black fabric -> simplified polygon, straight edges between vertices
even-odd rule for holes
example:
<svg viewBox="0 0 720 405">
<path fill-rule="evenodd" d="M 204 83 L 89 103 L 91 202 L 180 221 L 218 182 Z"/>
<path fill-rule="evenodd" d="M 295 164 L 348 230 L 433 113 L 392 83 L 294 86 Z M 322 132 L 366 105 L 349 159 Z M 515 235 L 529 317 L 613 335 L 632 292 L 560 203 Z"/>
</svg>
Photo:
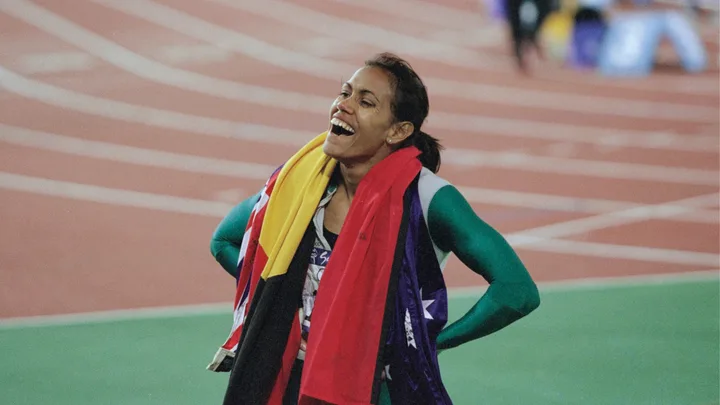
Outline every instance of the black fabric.
<svg viewBox="0 0 720 405">
<path fill-rule="evenodd" d="M 296 359 L 292 369 L 290 377 L 287 388 L 285 394 L 283 398 L 283 405 L 297 405 L 298 403 L 300 388 L 302 374 L 302 370 L 304 363 L 301 359 Z"/>
<path fill-rule="evenodd" d="M 327 228 L 323 228 L 323 234 L 325 238 L 329 244 L 331 248 L 331 250 L 334 249 L 336 243 L 338 238 L 338 234 L 333 233 L 328 230 Z"/>
<path fill-rule="evenodd" d="M 404 259 L 411 203 L 412 193 L 417 193 L 418 188 L 419 174 L 408 187 L 404 194 L 403 203 L 403 211 L 399 229 L 397 242 L 394 254 L 386 301 L 377 359 L 376 360 L 376 367 L 371 398 L 371 403 L 375 405 L 379 403 L 382 380 L 382 375 L 385 365 L 385 357 L 387 346 L 387 337 L 394 321 L 395 313 L 395 304 L 398 280 L 399 275 L 404 264 Z"/>
<path fill-rule="evenodd" d="M 269 398 L 282 362 L 282 358 L 286 347 L 293 320 L 297 315 L 297 303 L 300 298 L 306 275 L 308 262 L 314 242 L 315 234 L 314 225 L 310 223 L 285 275 L 272 277 L 267 280 L 260 279 L 245 322 L 224 399 L 223 405 L 250 405 L 265 404 Z"/>
</svg>

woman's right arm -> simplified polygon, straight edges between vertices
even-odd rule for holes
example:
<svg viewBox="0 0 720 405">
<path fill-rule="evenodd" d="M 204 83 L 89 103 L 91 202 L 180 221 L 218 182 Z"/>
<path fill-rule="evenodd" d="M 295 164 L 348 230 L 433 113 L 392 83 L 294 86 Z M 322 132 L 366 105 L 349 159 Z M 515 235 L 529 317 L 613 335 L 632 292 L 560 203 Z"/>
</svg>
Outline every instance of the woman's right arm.
<svg viewBox="0 0 720 405">
<path fill-rule="evenodd" d="M 253 208 L 259 199 L 261 191 L 248 198 L 237 205 L 225 216 L 214 231 L 210 244 L 210 249 L 217 262 L 231 275 L 237 278 L 238 269 L 237 268 L 242 240 Z"/>
</svg>

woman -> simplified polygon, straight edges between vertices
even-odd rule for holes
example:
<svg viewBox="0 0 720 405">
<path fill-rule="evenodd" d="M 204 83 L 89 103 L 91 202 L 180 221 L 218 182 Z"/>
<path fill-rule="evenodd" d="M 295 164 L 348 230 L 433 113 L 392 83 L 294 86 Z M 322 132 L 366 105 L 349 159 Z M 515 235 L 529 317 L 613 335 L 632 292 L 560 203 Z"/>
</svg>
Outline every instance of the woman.
<svg viewBox="0 0 720 405">
<path fill-rule="evenodd" d="M 208 369 L 231 372 L 224 404 L 400 404 L 451 404 L 440 377 L 436 352 L 449 349 L 499 330 L 534 310 L 540 304 L 537 288 L 521 261 L 502 237 L 476 215 L 458 190 L 436 174 L 440 165 L 439 141 L 420 130 L 430 108 L 425 86 L 407 62 L 387 52 L 367 61 L 344 85 L 331 107 L 328 131 L 315 138 L 272 175 L 262 192 L 236 206 L 218 226 L 210 246 L 217 261 L 238 280 L 233 331 Z M 466 315 L 447 327 L 447 296 L 441 270 L 451 252 L 490 283 L 489 289 Z"/>
</svg>

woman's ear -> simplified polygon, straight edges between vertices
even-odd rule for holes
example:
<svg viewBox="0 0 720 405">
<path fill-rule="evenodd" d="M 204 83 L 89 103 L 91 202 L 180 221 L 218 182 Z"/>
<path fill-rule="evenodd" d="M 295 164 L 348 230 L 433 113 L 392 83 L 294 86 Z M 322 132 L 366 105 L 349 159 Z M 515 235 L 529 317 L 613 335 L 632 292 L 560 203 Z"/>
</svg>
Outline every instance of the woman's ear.
<svg viewBox="0 0 720 405">
<path fill-rule="evenodd" d="M 414 125 L 408 121 L 403 121 L 405 122 L 400 122 L 393 125 L 388 135 L 386 142 L 391 145 L 396 145 L 402 142 L 414 133 Z"/>
</svg>

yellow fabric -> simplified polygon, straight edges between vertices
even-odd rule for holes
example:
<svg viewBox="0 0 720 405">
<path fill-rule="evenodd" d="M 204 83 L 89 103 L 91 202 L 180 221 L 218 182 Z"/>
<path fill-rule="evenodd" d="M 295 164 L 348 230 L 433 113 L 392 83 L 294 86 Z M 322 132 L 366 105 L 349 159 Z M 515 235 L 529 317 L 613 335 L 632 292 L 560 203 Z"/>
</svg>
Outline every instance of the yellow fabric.
<svg viewBox="0 0 720 405">
<path fill-rule="evenodd" d="M 549 55 L 556 60 L 565 60 L 567 53 L 574 22 L 572 12 L 566 10 L 552 13 L 545 19 L 540 34 L 543 42 L 549 50 Z"/>
<path fill-rule="evenodd" d="M 328 157 L 321 149 L 328 132 L 324 132 L 309 142 L 287 161 L 281 170 L 269 199 L 259 239 L 260 246 L 269 258 L 260 277 L 264 279 L 285 274 L 308 226 L 324 193 L 336 164 L 335 160 Z"/>
</svg>

